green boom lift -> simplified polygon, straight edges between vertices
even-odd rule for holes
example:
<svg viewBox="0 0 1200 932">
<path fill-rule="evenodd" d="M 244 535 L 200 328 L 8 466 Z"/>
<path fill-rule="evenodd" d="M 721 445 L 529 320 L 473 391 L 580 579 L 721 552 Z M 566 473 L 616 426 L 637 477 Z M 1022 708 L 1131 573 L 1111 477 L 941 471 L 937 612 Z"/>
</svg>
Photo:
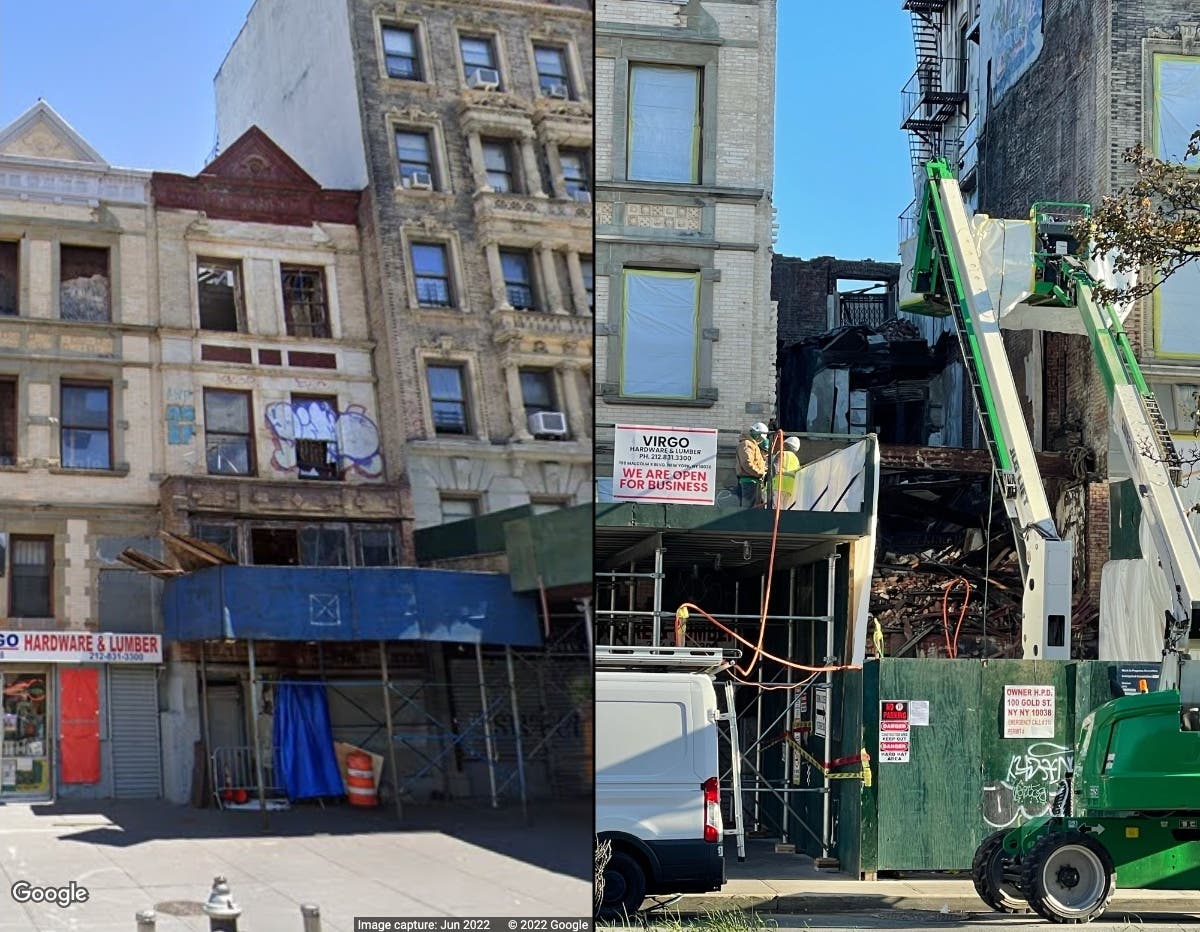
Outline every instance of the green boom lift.
<svg viewBox="0 0 1200 932">
<path fill-rule="evenodd" d="M 1074 752 L 1073 770 L 1060 787 L 1051 813 L 987 837 L 976 852 L 971 874 L 981 898 L 997 912 L 1020 912 L 1030 907 L 1045 919 L 1062 923 L 1088 922 L 1103 913 L 1117 886 L 1145 889 L 1200 889 L 1200 665 L 1188 662 L 1200 649 L 1200 551 L 1179 495 L 1180 459 L 1115 310 L 1093 300 L 1095 281 L 1085 265 L 1087 246 L 1075 232 L 1090 208 L 1076 204 L 1038 203 L 1032 208 L 1034 289 L 1026 303 L 1078 311 L 1102 378 L 1112 416 L 1111 470 L 1132 478 L 1148 525 L 1158 568 L 1167 575 L 1173 600 L 1165 619 L 1162 669 L 1157 690 L 1118 698 L 1097 709 L 1084 720 Z M 1042 483 L 1020 454 L 1029 440 L 1019 403 L 1010 392 L 1012 377 L 958 184 L 944 161 L 928 163 L 912 288 L 953 315 L 1000 484 L 1014 499 L 1020 489 Z M 1044 614 L 1024 621 L 1025 656 L 1053 656 L 1069 626 L 1069 606 L 1065 626 Z M 1029 530 L 1014 517 L 1014 530 L 1026 544 L 1026 590 L 1039 567 L 1029 555 Z M 1040 537 L 1045 544 L 1058 540 L 1051 521 Z"/>
</svg>

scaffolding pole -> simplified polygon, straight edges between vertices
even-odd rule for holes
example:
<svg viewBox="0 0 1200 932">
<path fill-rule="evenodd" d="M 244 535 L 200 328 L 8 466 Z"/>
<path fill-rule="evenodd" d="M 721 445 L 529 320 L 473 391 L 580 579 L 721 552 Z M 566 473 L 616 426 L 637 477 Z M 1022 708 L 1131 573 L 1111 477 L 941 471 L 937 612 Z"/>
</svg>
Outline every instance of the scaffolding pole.
<svg viewBox="0 0 1200 932">
<path fill-rule="evenodd" d="M 252 729 L 257 788 L 264 829 L 269 827 L 269 818 L 265 796 L 265 785 L 262 761 L 262 751 L 260 738 L 258 684 L 256 666 L 256 647 L 254 639 L 248 639 L 248 652 L 251 699 Z"/>
<path fill-rule="evenodd" d="M 655 550 L 653 602 L 654 617 L 653 622 L 653 646 L 657 647 L 662 645 L 662 634 L 661 627 L 663 568 L 665 548 L 661 546 L 661 535 L 659 545 Z"/>
<path fill-rule="evenodd" d="M 205 803 L 208 803 L 208 793 L 217 793 L 216 778 L 212 756 L 210 713 L 208 702 L 207 664 L 206 659 L 206 641 L 200 640 L 200 682 L 202 705 L 203 749 L 205 766 L 204 771 L 208 776 L 208 784 L 205 795 Z"/>
<path fill-rule="evenodd" d="M 782 758 L 783 780 L 785 788 L 790 787 L 792 755 L 791 745 L 785 740 L 782 745 Z M 792 712 L 796 698 L 790 688 L 784 692 L 786 696 L 784 726 L 785 732 L 791 733 L 793 718 Z M 794 567 L 789 570 L 788 583 L 788 615 L 794 614 L 795 604 L 795 581 L 796 571 Z M 790 806 L 785 805 L 783 809 L 782 822 L 782 841 L 786 844 L 789 840 Z M 787 648 L 786 659 L 793 662 L 794 634 L 794 621 L 788 623 L 787 634 Z M 793 684 L 793 670 L 789 665 L 786 669 L 786 681 L 789 687 Z"/>
<path fill-rule="evenodd" d="M 403 822 L 403 816 L 397 755 L 392 712 L 392 702 L 389 666 L 385 641 L 381 640 L 378 643 L 379 650 L 386 733 L 389 763 L 392 773 L 393 791 L 397 820 Z"/>
<path fill-rule="evenodd" d="M 762 663 L 756 663 L 758 688 L 756 699 L 756 734 L 755 761 L 754 765 L 756 774 L 761 775 L 762 771 L 762 751 L 761 742 L 763 721 L 762 688 L 764 681 Z M 761 831 L 761 808 L 760 797 L 755 795 L 755 831 Z M 760 583 L 759 604 L 762 606 L 766 590 L 766 579 L 764 575 L 760 575 Z"/>
<path fill-rule="evenodd" d="M 833 641 L 835 632 L 834 619 L 836 588 L 836 564 L 840 554 L 834 553 L 827 557 L 827 604 L 828 620 L 826 624 L 826 665 L 832 665 L 835 661 Z M 831 782 L 827 762 L 823 768 L 824 775 L 823 788 L 822 838 L 821 843 L 823 858 L 829 858 L 832 845 L 831 800 Z M 833 706 L 832 687 L 832 670 L 827 670 L 825 676 L 826 692 L 826 715 L 824 745 L 824 762 L 832 761 Z"/>
<path fill-rule="evenodd" d="M 475 646 L 475 653 L 479 678 L 479 682 L 485 741 L 492 808 L 498 808 L 497 786 L 495 768 L 495 750 L 491 724 L 490 706 L 487 693 L 485 669 L 483 662 L 481 645 L 477 642 Z"/>
<path fill-rule="evenodd" d="M 527 793 L 521 720 L 518 695 L 514 670 L 512 647 L 505 644 L 505 656 L 511 707 L 514 725 L 515 746 L 518 780 L 523 820 L 528 824 Z"/>
</svg>

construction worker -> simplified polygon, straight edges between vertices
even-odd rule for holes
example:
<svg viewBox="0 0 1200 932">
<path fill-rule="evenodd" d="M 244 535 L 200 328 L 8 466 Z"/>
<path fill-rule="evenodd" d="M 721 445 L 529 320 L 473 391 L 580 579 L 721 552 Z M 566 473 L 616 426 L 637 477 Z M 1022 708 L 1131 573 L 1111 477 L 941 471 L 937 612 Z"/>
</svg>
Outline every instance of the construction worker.
<svg viewBox="0 0 1200 932">
<path fill-rule="evenodd" d="M 795 501 L 796 477 L 801 465 L 797 453 L 800 444 L 799 437 L 789 437 L 784 441 L 782 453 L 773 459 L 769 485 L 771 492 L 769 506 L 773 511 L 777 506 L 784 510 L 790 509 Z"/>
<path fill-rule="evenodd" d="M 767 470 L 767 462 L 764 452 L 764 442 L 768 442 L 767 437 L 767 426 L 761 422 L 757 422 L 741 435 L 737 448 L 737 461 L 736 472 L 738 480 L 739 501 L 742 508 L 753 508 L 762 501 L 762 488 Z"/>
</svg>

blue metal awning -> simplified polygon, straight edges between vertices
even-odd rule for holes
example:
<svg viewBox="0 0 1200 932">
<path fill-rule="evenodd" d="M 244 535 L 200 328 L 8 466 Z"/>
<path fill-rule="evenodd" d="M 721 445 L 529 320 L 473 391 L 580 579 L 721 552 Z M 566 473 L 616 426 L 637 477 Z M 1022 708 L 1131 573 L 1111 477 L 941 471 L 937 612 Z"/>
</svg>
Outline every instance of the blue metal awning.
<svg viewBox="0 0 1200 932">
<path fill-rule="evenodd" d="M 512 593 L 508 576 L 500 574 L 413 568 L 354 568 L 229 566 L 207 568 L 166 581 L 163 601 L 167 641 L 235 639 L 318 641 L 385 640 L 432 641 L 537 647 L 542 644 L 534 599 Z"/>
</svg>

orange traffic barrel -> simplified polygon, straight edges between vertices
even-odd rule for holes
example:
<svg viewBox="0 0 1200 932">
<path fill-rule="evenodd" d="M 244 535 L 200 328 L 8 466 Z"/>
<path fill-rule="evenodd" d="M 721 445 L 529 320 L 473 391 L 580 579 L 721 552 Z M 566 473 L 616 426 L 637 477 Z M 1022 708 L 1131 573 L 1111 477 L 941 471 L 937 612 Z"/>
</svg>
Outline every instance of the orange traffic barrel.
<svg viewBox="0 0 1200 932">
<path fill-rule="evenodd" d="M 366 807 L 374 807 L 379 804 L 375 787 L 372 759 L 366 754 L 361 752 L 354 752 L 347 756 L 347 774 L 348 800 L 351 805 Z"/>
</svg>

